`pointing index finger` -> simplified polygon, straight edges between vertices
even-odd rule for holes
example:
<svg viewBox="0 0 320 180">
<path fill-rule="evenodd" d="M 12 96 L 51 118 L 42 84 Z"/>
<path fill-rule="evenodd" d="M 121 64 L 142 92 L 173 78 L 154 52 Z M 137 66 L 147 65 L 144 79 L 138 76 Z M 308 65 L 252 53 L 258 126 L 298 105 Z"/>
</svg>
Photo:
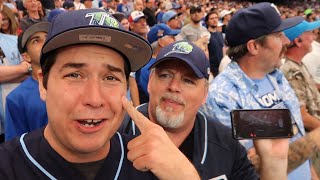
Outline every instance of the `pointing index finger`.
<svg viewBox="0 0 320 180">
<path fill-rule="evenodd" d="M 142 114 L 138 111 L 135 108 L 128 100 L 124 95 L 121 100 L 122 101 L 122 105 L 127 112 L 131 118 L 135 123 L 139 129 L 141 133 L 145 132 L 148 128 L 154 125 L 153 123 Z"/>
</svg>

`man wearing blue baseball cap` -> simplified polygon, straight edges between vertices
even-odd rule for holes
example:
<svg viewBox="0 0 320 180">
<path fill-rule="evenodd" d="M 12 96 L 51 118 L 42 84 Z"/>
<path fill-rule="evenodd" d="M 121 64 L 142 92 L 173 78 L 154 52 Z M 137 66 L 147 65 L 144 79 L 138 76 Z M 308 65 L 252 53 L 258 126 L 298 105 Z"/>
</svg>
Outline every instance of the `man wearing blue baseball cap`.
<svg viewBox="0 0 320 180">
<path fill-rule="evenodd" d="M 170 10 L 166 12 L 162 17 L 162 23 L 164 23 L 168 25 L 171 29 L 181 29 L 182 23 L 179 18 L 176 12 L 172 10 Z"/>
<path fill-rule="evenodd" d="M 148 90 L 150 97 L 149 103 L 143 104 L 137 108 L 142 114 L 147 117 L 154 123 L 162 126 L 174 144 L 184 153 L 197 169 L 202 179 L 258 179 L 255 169 L 248 159 L 245 148 L 237 141 L 232 138 L 230 129 L 224 126 L 216 120 L 212 121 L 208 121 L 206 116 L 198 110 L 205 101 L 208 93 L 208 81 L 210 70 L 209 61 L 203 51 L 197 46 L 191 42 L 185 41 L 177 41 L 161 49 L 156 59 L 150 66 L 151 72 L 149 79 Z M 270 179 L 272 177 L 277 177 L 277 179 L 286 179 L 287 154 L 285 152 L 288 147 L 288 139 L 278 139 L 274 140 L 266 139 L 255 141 L 257 147 L 258 153 L 263 156 L 262 170 L 260 173 L 262 179 Z M 140 134 L 141 129 L 129 118 L 126 118 L 121 129 L 129 134 Z M 277 159 L 280 157 L 278 153 L 273 151 L 268 144 L 281 149 L 282 159 Z"/>
<path fill-rule="evenodd" d="M 227 54 L 232 60 L 225 70 L 216 77 L 211 83 L 207 101 L 203 108 L 204 113 L 209 117 L 216 118 L 225 125 L 231 127 L 231 121 L 230 112 L 235 109 L 264 109 L 262 108 L 277 109 L 282 108 L 289 109 L 292 115 L 292 121 L 294 132 L 294 136 L 289 140 L 292 142 L 304 136 L 305 132 L 303 122 L 301 116 L 299 102 L 293 90 L 283 74 L 277 69 L 281 66 L 280 59 L 284 54 L 289 41 L 282 31 L 303 22 L 303 17 L 297 17 L 281 20 L 280 13 L 274 4 L 268 3 L 259 3 L 252 6 L 240 10 L 233 15 L 226 29 L 226 42 L 229 47 Z M 310 162 L 306 161 L 288 175 L 288 179 L 311 179 L 310 166 Z M 250 159 L 255 156 L 252 140 L 241 140 L 240 142 L 246 147 Z M 289 161 L 294 157 L 288 156 Z M 295 157 L 298 155 L 293 153 L 292 155 Z M 295 147 L 290 146 L 290 149 Z"/>
<path fill-rule="evenodd" d="M 288 47 L 284 59 L 284 63 L 281 67 L 281 69 L 291 86 L 294 90 L 299 100 L 300 104 L 300 109 L 305 128 L 309 131 L 313 130 L 320 126 L 320 94 L 316 85 L 316 84 L 307 68 L 302 61 L 303 57 L 307 54 L 313 49 L 311 45 L 315 38 L 315 37 L 312 31 L 316 29 L 320 28 L 320 21 L 316 21 L 312 22 L 303 21 L 295 26 L 284 31 L 284 32 L 291 42 Z M 315 155 L 312 162 L 317 171 L 320 172 L 319 162 L 319 155 Z"/>
<path fill-rule="evenodd" d="M 169 27 L 165 24 L 161 23 L 156 25 L 151 28 L 147 35 L 149 43 L 151 43 L 153 50 L 152 58 L 151 59 L 144 67 L 137 71 L 135 75 L 136 81 L 138 86 L 140 103 L 145 103 L 149 101 L 149 95 L 147 89 L 149 79 L 149 75 L 150 73 L 149 68 L 154 62 L 156 57 L 161 49 L 171 43 L 175 41 L 175 36 L 180 33 L 180 30 L 174 30 Z"/>
<path fill-rule="evenodd" d="M 133 33 L 126 31 L 116 19 L 101 9 L 87 9 L 83 10 L 71 11 L 60 14 L 54 18 L 48 32 L 47 38 L 42 49 L 40 61 L 42 71 L 38 72 L 40 96 L 46 103 L 48 118 L 48 125 L 44 128 L 22 136 L 0 146 L 0 179 L 94 179 L 98 180 L 107 179 L 175 179 L 200 179 L 196 169 L 171 141 L 162 128 L 152 123 L 137 111 L 125 97 L 127 89 L 129 73 L 137 70 L 147 63 L 151 56 L 151 48 L 147 41 Z M 141 130 L 142 134 L 136 138 L 116 133 L 124 116 L 126 110 Z"/>
</svg>

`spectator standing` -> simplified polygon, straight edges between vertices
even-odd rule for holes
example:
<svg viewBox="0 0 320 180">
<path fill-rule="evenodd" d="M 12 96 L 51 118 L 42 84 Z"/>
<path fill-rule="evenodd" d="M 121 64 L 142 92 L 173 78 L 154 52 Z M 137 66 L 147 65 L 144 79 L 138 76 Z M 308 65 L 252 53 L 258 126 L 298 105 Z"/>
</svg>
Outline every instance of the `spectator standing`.
<svg viewBox="0 0 320 180">
<path fill-rule="evenodd" d="M 157 20 L 155 15 L 154 8 L 155 0 L 145 0 L 145 9 L 143 9 L 143 12 L 146 17 L 146 19 L 147 23 L 150 28 L 156 24 L 157 24 Z"/>
<path fill-rule="evenodd" d="M 45 41 L 47 34 L 49 23 L 47 22 L 41 22 L 33 25 L 20 35 L 21 37 L 19 38 L 18 45 L 20 48 L 20 53 L 23 55 L 24 59 L 31 63 L 32 72 L 30 77 L 29 77 L 24 81 L 8 95 L 6 99 L 5 128 L 5 140 L 7 141 L 12 139 L 25 133 L 33 131 L 46 125 L 47 123 L 47 118 L 46 107 L 44 101 L 40 99 L 39 87 L 37 74 L 40 69 L 40 57 L 41 49 Z"/>
<path fill-rule="evenodd" d="M 39 6 L 41 5 L 39 1 L 35 0 L 23 0 L 23 5 L 26 9 L 27 15 L 24 16 L 20 21 L 20 28 L 23 32 L 24 31 L 33 24 L 40 22 L 45 21 L 45 17 L 40 15 L 39 10 Z"/>
<path fill-rule="evenodd" d="M 208 46 L 209 56 L 210 66 L 210 70 L 213 75 L 213 76 L 217 76 L 219 72 L 219 66 L 223 56 L 224 39 L 222 33 L 217 30 L 219 22 L 218 14 L 216 12 L 212 11 L 210 12 L 209 12 L 205 18 L 205 22 L 210 33 L 210 37 Z"/>
<path fill-rule="evenodd" d="M 197 41 L 202 38 L 206 38 L 208 41 L 209 39 L 210 34 L 206 28 L 202 26 L 200 22 L 204 16 L 204 15 L 200 6 L 192 6 L 190 9 L 190 16 L 191 22 L 181 28 L 181 33 L 178 35 L 184 39 L 193 42 Z"/>
</svg>

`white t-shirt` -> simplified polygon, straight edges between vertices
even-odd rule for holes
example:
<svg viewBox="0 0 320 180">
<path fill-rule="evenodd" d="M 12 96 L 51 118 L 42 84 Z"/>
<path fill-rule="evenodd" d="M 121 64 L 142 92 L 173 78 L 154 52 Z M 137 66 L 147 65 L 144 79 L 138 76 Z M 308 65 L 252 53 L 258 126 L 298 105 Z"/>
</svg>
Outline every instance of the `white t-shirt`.
<svg viewBox="0 0 320 180">
<path fill-rule="evenodd" d="M 320 84 L 320 43 L 316 41 L 313 41 L 312 44 L 312 51 L 306 55 L 304 57 L 302 60 L 304 64 L 305 64 L 308 70 L 312 76 L 316 83 L 316 84 Z"/>
</svg>

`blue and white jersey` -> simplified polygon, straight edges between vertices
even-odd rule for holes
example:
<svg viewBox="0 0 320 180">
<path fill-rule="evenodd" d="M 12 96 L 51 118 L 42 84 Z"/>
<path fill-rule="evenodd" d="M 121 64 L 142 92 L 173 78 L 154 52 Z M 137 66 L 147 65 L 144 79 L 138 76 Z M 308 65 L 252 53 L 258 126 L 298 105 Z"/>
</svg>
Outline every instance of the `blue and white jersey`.
<svg viewBox="0 0 320 180">
<path fill-rule="evenodd" d="M 21 60 L 20 54 L 17 47 L 17 36 L 12 35 L 8 35 L 1 33 L 0 34 L 0 47 L 2 50 L 5 56 L 0 62 L 0 66 L 7 66 L 16 65 L 20 63 L 20 58 Z M 0 127 L 0 134 L 4 133 L 4 116 L 5 98 L 13 89 L 17 87 L 20 83 L 0 83 L 0 118 L 1 122 Z"/>
<path fill-rule="evenodd" d="M 299 131 L 295 136 L 290 139 L 290 143 L 301 137 L 305 134 L 304 127 L 300 111 L 300 104 L 294 92 L 282 72 L 276 69 L 271 73 L 266 75 L 274 88 L 275 94 L 270 93 L 266 96 L 269 96 L 268 100 L 259 94 L 259 86 L 242 71 L 236 61 L 232 61 L 223 72 L 216 77 L 210 84 L 208 97 L 206 102 L 200 110 L 210 119 L 217 119 L 224 125 L 231 127 L 231 119 L 230 112 L 234 109 L 254 109 L 269 108 L 270 104 L 274 104 L 273 108 L 283 108 L 283 105 L 290 110 L 292 116 L 292 120 L 297 126 Z M 309 163 L 307 160 L 304 164 L 289 174 L 289 179 L 310 179 L 310 168 Z M 254 146 L 252 140 L 241 140 L 240 142 L 248 149 Z"/>
</svg>

